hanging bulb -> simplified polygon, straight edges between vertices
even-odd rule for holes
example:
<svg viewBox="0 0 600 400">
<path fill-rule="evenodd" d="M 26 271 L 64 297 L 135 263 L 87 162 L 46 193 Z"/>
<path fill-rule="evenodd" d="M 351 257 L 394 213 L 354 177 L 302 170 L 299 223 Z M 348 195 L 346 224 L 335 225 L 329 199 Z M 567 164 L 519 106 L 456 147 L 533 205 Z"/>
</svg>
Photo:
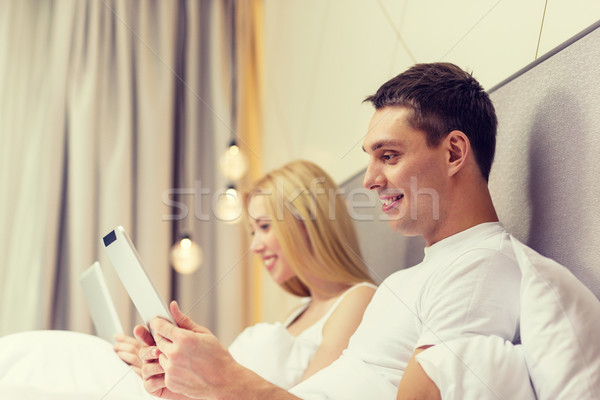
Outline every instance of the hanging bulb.
<svg viewBox="0 0 600 400">
<path fill-rule="evenodd" d="M 215 212 L 217 218 L 227 223 L 236 223 L 240 220 L 242 209 L 241 199 L 237 191 L 233 186 L 229 186 L 227 190 L 223 193 L 220 193 L 217 202 Z"/>
<path fill-rule="evenodd" d="M 201 247 L 192 241 L 188 236 L 185 236 L 173 245 L 170 252 L 170 260 L 171 264 L 176 271 L 181 274 L 190 274 L 194 272 L 199 268 L 203 261 L 203 253 Z"/>
<path fill-rule="evenodd" d="M 248 169 L 248 159 L 244 152 L 239 148 L 233 139 L 228 147 L 220 158 L 220 167 L 224 175 L 231 181 L 237 181 L 245 175 Z"/>
</svg>

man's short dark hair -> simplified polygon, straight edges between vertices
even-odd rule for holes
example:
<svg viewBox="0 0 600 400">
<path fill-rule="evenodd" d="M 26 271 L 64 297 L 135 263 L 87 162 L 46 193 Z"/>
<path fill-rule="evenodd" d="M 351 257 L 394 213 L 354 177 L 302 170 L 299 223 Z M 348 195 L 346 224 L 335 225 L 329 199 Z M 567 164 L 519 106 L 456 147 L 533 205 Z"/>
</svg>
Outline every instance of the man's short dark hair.
<svg viewBox="0 0 600 400">
<path fill-rule="evenodd" d="M 429 64 L 417 64 L 382 85 L 374 95 L 369 96 L 364 100 L 372 103 L 377 110 L 386 107 L 405 107 L 413 111 L 408 121 L 413 128 L 425 132 L 428 146 L 436 147 L 446 135 L 454 130 L 462 131 L 469 139 L 483 177 L 488 180 L 495 153 L 497 119 L 493 105 L 487 93 L 472 75 L 451 63 L 433 63 Z"/>
</svg>

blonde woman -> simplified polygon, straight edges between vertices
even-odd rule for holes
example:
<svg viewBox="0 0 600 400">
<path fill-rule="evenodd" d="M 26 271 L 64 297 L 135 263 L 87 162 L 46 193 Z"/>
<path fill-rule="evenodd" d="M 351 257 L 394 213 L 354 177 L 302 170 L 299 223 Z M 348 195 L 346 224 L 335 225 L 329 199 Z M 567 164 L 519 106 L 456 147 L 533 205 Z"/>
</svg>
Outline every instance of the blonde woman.
<svg viewBox="0 0 600 400">
<path fill-rule="evenodd" d="M 333 180 L 319 167 L 309 161 L 294 161 L 266 175 L 257 182 L 245 199 L 247 218 L 253 238 L 252 251 L 262 259 L 266 268 L 276 283 L 292 294 L 306 298 L 301 307 L 293 312 L 284 323 L 260 324 L 246 329 L 234 342 L 226 355 L 267 380 L 284 388 L 290 388 L 331 363 L 339 357 L 362 318 L 363 313 L 375 291 L 375 287 L 361 259 L 356 233 L 345 202 Z M 160 332 L 170 331 L 168 336 L 158 335 L 159 342 L 168 343 L 173 352 L 155 347 L 153 339 L 145 328 L 138 325 L 134 331 L 140 342 L 148 344 L 138 352 L 144 362 L 141 370 L 146 390 L 152 394 L 167 398 L 185 398 L 170 392 L 165 382 L 165 369 L 170 358 L 176 357 L 189 366 L 179 375 L 188 385 L 201 384 L 203 371 L 194 371 L 195 357 L 211 349 L 201 344 L 212 333 L 190 321 L 173 302 L 170 309 L 179 326 L 163 327 Z M 212 337 L 213 345 L 223 350 L 216 338 Z M 177 376 L 177 371 L 169 371 L 171 375 Z"/>
</svg>

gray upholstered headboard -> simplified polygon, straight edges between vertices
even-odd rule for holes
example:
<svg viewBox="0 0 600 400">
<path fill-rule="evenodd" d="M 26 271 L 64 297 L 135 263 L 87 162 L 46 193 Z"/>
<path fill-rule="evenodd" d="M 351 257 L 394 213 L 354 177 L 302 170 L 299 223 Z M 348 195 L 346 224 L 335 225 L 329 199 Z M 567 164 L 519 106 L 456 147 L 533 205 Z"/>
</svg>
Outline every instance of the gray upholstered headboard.
<svg viewBox="0 0 600 400">
<path fill-rule="evenodd" d="M 600 24 L 599 22 L 489 91 L 498 115 L 499 123 L 496 157 L 490 179 L 490 188 L 501 221 L 510 232 L 539 252 L 558 261 L 567 267 L 600 298 L 600 71 Z M 378 281 L 397 269 L 414 265 L 422 256 L 423 242 L 416 238 L 403 238 L 393 232 L 384 221 L 379 221 L 378 207 L 354 209 L 359 217 L 376 221 L 356 221 L 364 257 Z M 348 194 L 354 192 L 351 201 L 365 201 L 356 192 L 362 181 L 362 173 L 341 184 Z"/>
</svg>

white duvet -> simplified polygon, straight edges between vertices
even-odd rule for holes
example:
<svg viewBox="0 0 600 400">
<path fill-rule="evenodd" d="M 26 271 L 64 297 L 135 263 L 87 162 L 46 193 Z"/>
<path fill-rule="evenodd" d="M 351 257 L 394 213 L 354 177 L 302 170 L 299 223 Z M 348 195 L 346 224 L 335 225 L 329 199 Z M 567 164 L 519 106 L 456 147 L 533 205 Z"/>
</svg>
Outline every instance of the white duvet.
<svg viewBox="0 0 600 400">
<path fill-rule="evenodd" d="M 114 352 L 111 344 L 95 336 L 65 331 L 33 331 L 0 337 L 0 399 L 5 400 L 85 400 L 90 399 L 114 400 L 157 399 L 144 391 L 141 380 Z"/>
</svg>

